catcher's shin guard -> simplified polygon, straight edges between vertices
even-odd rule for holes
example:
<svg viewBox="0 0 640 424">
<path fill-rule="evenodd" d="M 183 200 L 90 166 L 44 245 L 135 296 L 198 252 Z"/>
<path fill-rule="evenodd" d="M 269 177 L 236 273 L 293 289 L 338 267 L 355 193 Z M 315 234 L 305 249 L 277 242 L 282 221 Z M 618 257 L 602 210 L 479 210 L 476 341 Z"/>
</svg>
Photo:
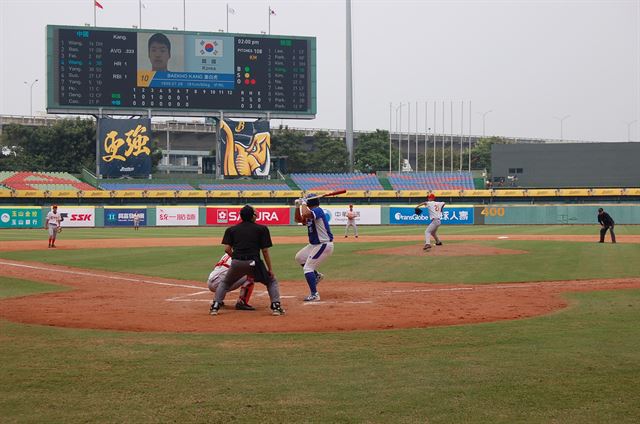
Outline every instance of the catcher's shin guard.
<svg viewBox="0 0 640 424">
<path fill-rule="evenodd" d="M 254 288 L 254 282 L 252 281 L 248 281 L 245 286 L 241 286 L 239 298 L 246 304 L 248 304 Z"/>
</svg>

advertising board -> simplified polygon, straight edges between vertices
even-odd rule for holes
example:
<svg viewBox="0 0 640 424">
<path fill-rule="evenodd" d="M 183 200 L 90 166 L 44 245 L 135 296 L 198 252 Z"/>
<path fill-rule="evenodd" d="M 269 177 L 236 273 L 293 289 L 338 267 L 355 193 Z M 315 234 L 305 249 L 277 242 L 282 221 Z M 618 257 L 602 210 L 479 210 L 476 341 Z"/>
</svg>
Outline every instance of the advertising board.
<svg viewBox="0 0 640 424">
<path fill-rule="evenodd" d="M 267 226 L 278 225 L 289 225 L 291 217 L 289 207 L 266 206 L 264 207 L 260 206 L 256 208 L 257 217 L 256 222 Z M 227 207 L 207 207 L 206 214 L 206 225 L 224 225 L 229 226 L 237 224 L 240 220 L 240 213 L 241 207 L 231 206 Z"/>
<path fill-rule="evenodd" d="M 198 219 L 199 215 L 197 206 L 161 206 L 156 207 L 156 226 L 198 226 Z"/>
<path fill-rule="evenodd" d="M 392 206 L 389 210 L 390 224 L 408 225 L 427 224 L 431 222 L 426 208 L 421 215 L 415 215 L 415 207 L 404 207 Z M 457 206 L 455 207 L 445 207 L 441 221 L 443 225 L 470 225 L 474 223 L 474 208 L 471 206 L 465 207 Z"/>
</svg>

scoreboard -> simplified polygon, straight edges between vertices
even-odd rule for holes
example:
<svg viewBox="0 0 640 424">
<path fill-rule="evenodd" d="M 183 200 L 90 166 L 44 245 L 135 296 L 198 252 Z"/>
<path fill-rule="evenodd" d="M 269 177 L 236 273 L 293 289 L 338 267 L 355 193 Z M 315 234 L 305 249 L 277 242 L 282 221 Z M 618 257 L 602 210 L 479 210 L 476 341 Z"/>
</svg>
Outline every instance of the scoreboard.
<svg viewBox="0 0 640 424">
<path fill-rule="evenodd" d="M 260 117 L 313 119 L 316 113 L 316 40 L 312 37 L 278 36 L 127 29 L 85 27 L 47 26 L 48 68 L 47 109 L 49 113 L 130 114 L 146 114 L 174 116 L 211 116 L 221 111 L 240 117 Z"/>
</svg>

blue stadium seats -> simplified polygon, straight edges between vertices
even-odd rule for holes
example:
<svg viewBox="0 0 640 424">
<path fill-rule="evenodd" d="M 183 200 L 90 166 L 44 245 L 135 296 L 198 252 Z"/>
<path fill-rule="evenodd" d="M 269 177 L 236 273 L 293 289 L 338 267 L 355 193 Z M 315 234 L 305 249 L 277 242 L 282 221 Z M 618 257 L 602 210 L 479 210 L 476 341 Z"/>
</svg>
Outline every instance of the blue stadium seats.
<svg viewBox="0 0 640 424">
<path fill-rule="evenodd" d="M 277 182 L 261 184 L 234 183 L 214 184 L 202 184 L 198 187 L 203 190 L 220 191 L 259 191 L 263 190 L 274 191 L 287 191 L 292 189 L 284 182 Z"/>
<path fill-rule="evenodd" d="M 329 191 L 338 189 L 357 190 L 385 190 L 375 174 L 349 173 L 320 173 L 294 174 L 289 175 L 292 179 L 302 190 L 309 191 Z"/>
<path fill-rule="evenodd" d="M 139 191 L 148 190 L 193 190 L 194 188 L 187 184 L 146 184 L 138 183 L 134 184 L 118 183 L 103 183 L 99 186 L 105 190 L 141 190 Z"/>
<path fill-rule="evenodd" d="M 466 171 L 456 171 L 452 172 L 393 172 L 388 174 L 388 179 L 390 183 L 395 190 L 473 190 L 474 186 L 472 174 Z"/>
</svg>

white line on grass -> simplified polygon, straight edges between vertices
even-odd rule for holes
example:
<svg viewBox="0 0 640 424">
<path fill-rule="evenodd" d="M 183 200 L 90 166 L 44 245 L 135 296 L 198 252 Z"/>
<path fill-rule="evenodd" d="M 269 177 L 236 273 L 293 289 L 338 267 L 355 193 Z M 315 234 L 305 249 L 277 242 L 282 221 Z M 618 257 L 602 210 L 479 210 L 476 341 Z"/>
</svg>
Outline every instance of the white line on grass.
<svg viewBox="0 0 640 424">
<path fill-rule="evenodd" d="M 568 282 L 557 282 L 524 283 L 513 285 L 486 286 L 468 287 L 439 288 L 421 289 L 391 290 L 383 291 L 384 294 L 398 294 L 424 292 L 439 292 L 462 291 L 487 290 L 519 289 L 535 287 L 549 286 L 553 285 L 555 286 L 564 284 Z M 591 282 L 587 281 L 583 282 L 575 281 L 571 281 L 571 285 L 586 285 L 619 284 L 616 282 L 599 281 Z"/>
<path fill-rule="evenodd" d="M 93 273 L 67 270 L 31 265 L 10 263 L 6 262 L 0 262 L 0 265 L 4 265 L 22 268 L 26 268 L 57 273 L 86 276 L 97 278 L 126 281 L 128 282 L 149 284 L 162 286 L 175 287 L 199 289 L 203 287 L 187 284 L 166 283 L 155 281 L 110 275 L 105 275 Z"/>
</svg>

